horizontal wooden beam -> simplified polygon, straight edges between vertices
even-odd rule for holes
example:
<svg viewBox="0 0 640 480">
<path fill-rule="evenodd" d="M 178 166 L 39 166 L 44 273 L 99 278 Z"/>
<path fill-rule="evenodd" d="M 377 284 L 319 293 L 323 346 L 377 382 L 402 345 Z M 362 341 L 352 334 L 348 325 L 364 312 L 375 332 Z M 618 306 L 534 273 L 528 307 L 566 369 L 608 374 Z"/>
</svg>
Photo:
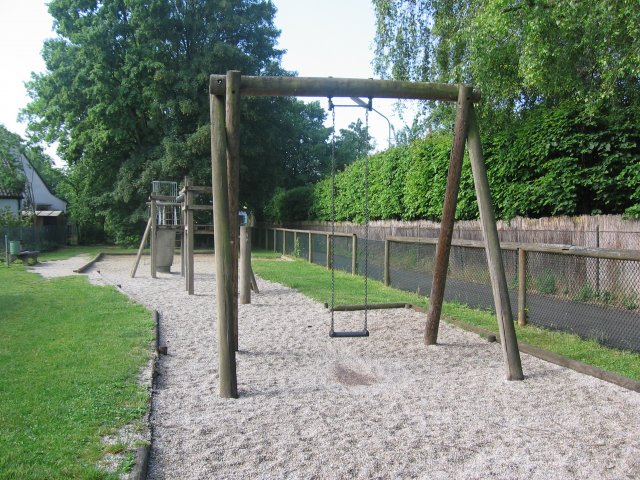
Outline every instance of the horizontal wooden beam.
<svg viewBox="0 0 640 480">
<path fill-rule="evenodd" d="M 240 93 L 245 96 L 285 96 L 308 97 L 348 97 L 438 100 L 455 102 L 458 98 L 458 85 L 450 84 L 371 79 L 363 79 L 323 77 L 281 77 L 259 76 L 241 76 Z M 222 96 L 226 94 L 226 75 L 210 75 L 209 93 L 213 95 Z M 472 101 L 477 102 L 482 98 L 478 90 L 472 90 Z"/>
<path fill-rule="evenodd" d="M 597 248 L 568 245 L 539 244 L 529 243 L 501 242 L 500 246 L 502 250 L 516 250 L 521 249 L 528 252 L 547 253 L 605 259 L 633 261 L 640 261 L 640 250 L 629 250 Z M 395 243 L 418 244 L 437 244 L 437 239 L 433 238 L 413 237 L 403 237 L 393 236 L 385 238 L 387 241 Z M 484 243 L 480 241 L 453 239 L 452 246 L 475 248 L 484 248 Z"/>
<path fill-rule="evenodd" d="M 413 306 L 407 303 L 382 303 L 378 304 L 360 304 L 342 305 L 338 305 L 334 306 L 333 311 L 355 311 L 368 310 L 389 309 L 410 308 Z"/>
</svg>

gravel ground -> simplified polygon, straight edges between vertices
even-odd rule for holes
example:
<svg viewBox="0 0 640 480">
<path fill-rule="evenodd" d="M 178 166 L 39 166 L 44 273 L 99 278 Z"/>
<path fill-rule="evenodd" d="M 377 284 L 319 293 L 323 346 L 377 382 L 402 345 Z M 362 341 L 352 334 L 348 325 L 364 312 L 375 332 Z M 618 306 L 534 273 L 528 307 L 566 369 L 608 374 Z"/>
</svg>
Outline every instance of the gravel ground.
<svg viewBox="0 0 640 480">
<path fill-rule="evenodd" d="M 153 395 L 153 442 L 149 479 L 265 478 L 344 479 L 387 478 L 454 479 L 633 479 L 640 478 L 640 394 L 522 354 L 525 381 L 506 382 L 500 346 L 445 324 L 440 327 L 439 345 L 426 348 L 422 341 L 425 316 L 409 310 L 371 311 L 369 317 L 370 338 L 329 339 L 329 315 L 321 305 L 288 288 L 257 278 L 261 294 L 253 295 L 252 304 L 240 306 L 238 369 L 239 400 L 220 399 L 217 394 L 217 343 L 215 321 L 215 276 L 212 256 L 196 256 L 195 296 L 188 297 L 180 274 L 159 274 L 157 279 L 150 279 L 148 259 L 144 257 L 135 279 L 128 278 L 133 257 L 106 257 L 88 273 L 93 282 L 117 285 L 133 299 L 161 313 L 161 343 L 168 346 L 168 355 L 160 358 L 157 388 Z M 339 313 L 335 321 L 352 326 L 361 321 L 362 313 Z"/>
</svg>

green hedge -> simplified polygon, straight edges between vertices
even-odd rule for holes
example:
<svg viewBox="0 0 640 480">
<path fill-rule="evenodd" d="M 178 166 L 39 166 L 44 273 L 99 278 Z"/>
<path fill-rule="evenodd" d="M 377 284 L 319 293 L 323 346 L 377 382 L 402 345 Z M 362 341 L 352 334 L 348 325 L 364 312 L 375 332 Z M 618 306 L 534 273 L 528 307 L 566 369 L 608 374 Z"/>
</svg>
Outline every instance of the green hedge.
<svg viewBox="0 0 640 480">
<path fill-rule="evenodd" d="M 506 219 L 521 216 L 535 217 L 556 215 L 603 214 L 626 214 L 632 217 L 640 217 L 640 131 L 634 127 L 636 110 L 630 107 L 618 109 L 613 113 L 603 111 L 595 113 L 585 111 L 575 104 L 568 102 L 553 109 L 535 108 L 501 129 L 486 128 L 483 137 L 489 180 L 498 217 Z M 370 219 L 422 219 L 439 220 L 442 211 L 452 136 L 450 132 L 437 132 L 410 145 L 400 146 L 369 157 Z M 274 222 L 331 219 L 331 177 L 316 184 L 276 193 L 265 210 L 266 220 Z M 365 161 L 361 158 L 336 175 L 336 220 L 362 222 L 364 214 Z M 478 218 L 478 213 L 469 159 L 465 154 L 456 218 L 461 220 Z"/>
</svg>

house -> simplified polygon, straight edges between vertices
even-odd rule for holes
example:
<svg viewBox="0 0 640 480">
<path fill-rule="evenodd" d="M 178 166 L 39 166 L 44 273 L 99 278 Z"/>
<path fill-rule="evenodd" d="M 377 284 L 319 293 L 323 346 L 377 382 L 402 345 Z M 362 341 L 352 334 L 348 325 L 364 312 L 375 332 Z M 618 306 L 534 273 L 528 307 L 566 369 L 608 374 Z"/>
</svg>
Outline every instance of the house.
<svg viewBox="0 0 640 480">
<path fill-rule="evenodd" d="M 11 214 L 18 216 L 21 211 L 21 205 L 23 197 L 23 193 L 19 191 L 10 191 L 0 188 L 0 211 L 3 211 L 8 208 Z"/>
<path fill-rule="evenodd" d="M 24 199 L 22 206 L 23 214 L 32 213 L 36 215 L 35 226 L 45 226 L 64 225 L 67 202 L 54 195 L 25 155 L 20 153 L 20 160 L 26 180 L 25 182 Z"/>
</svg>

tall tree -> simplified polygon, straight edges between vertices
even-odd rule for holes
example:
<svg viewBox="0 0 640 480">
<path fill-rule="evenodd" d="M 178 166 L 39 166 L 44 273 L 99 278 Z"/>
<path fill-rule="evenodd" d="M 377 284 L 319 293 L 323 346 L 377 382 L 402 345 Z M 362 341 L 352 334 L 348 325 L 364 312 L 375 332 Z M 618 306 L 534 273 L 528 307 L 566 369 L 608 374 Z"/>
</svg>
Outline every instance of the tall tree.
<svg viewBox="0 0 640 480">
<path fill-rule="evenodd" d="M 360 118 L 350 124 L 346 129 L 341 129 L 335 140 L 335 152 L 336 168 L 340 170 L 352 163 L 356 160 L 364 157 L 371 153 L 375 147 L 375 143 L 368 130 Z"/>
<path fill-rule="evenodd" d="M 237 69 L 248 75 L 270 74 L 285 75 L 279 64 L 282 52 L 275 47 L 279 32 L 273 25 L 275 9 L 271 1 L 245 0 L 52 0 L 49 5 L 58 37 L 45 43 L 43 53 L 48 72 L 33 77 L 28 86 L 32 99 L 25 111 L 33 137 L 60 142 L 59 154 L 69 165 L 69 194 L 78 204 L 71 209 L 78 220 L 103 224 L 116 241 L 128 241 L 132 234 L 139 234 L 139 222 L 145 215 L 144 202 L 153 179 L 178 180 L 188 173 L 198 182 L 208 184 L 210 180 L 208 82 L 209 74 Z M 307 108 L 292 100 L 255 99 L 243 101 L 242 123 L 243 135 L 261 143 L 263 148 L 243 149 L 244 170 L 252 171 L 262 169 L 280 171 L 284 153 L 281 140 L 293 123 L 300 125 L 299 118 L 277 121 L 294 110 L 307 112 Z M 241 186 L 252 202 L 262 201 L 244 178 Z M 307 128 L 322 128 L 321 122 L 310 121 Z M 313 106 L 308 115 L 314 118 Z"/>
<path fill-rule="evenodd" d="M 498 194 L 497 204 L 504 216 L 588 213 L 623 213 L 640 216 L 640 176 L 639 147 L 633 125 L 640 112 L 640 4 L 634 0 L 374 0 L 377 21 L 375 66 L 379 74 L 397 79 L 472 83 L 482 91 L 483 99 L 480 108 L 490 177 L 504 187 Z M 453 106 L 430 104 L 429 126 L 440 128 L 452 125 Z"/>
<path fill-rule="evenodd" d="M 594 0 L 590 1 L 566 0 L 374 0 L 377 22 L 376 45 L 376 68 L 378 73 L 400 79 L 465 82 L 473 83 L 483 91 L 485 100 L 495 108 L 513 112 L 534 104 L 546 103 L 553 104 L 568 98 L 575 98 L 595 106 L 604 100 L 627 102 L 629 97 L 637 99 L 640 73 L 640 6 L 636 0 Z"/>
</svg>

